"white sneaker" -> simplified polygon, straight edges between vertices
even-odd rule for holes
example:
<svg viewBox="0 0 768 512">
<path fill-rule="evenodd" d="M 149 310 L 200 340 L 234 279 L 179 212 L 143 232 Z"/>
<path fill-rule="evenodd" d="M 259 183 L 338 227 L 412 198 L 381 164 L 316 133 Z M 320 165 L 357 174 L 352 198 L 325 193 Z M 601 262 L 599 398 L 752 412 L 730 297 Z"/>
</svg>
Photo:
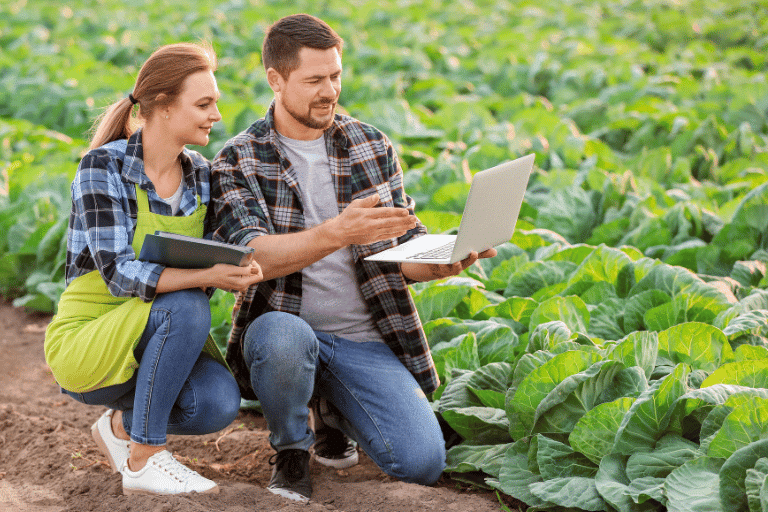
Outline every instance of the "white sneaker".
<svg viewBox="0 0 768 512">
<path fill-rule="evenodd" d="M 122 482 L 124 495 L 135 494 L 168 495 L 192 492 L 205 493 L 219 493 L 219 488 L 216 483 L 203 477 L 194 471 L 181 464 L 169 451 L 163 450 L 151 456 L 144 467 L 135 472 L 130 470 L 126 462 L 121 471 L 123 477 Z"/>
<path fill-rule="evenodd" d="M 106 457 L 114 473 L 118 471 L 124 465 L 129 456 L 130 450 L 130 441 L 117 438 L 114 434 L 112 430 L 111 422 L 114 411 L 110 409 L 103 414 L 91 428 L 92 436 L 100 450 Z"/>
</svg>

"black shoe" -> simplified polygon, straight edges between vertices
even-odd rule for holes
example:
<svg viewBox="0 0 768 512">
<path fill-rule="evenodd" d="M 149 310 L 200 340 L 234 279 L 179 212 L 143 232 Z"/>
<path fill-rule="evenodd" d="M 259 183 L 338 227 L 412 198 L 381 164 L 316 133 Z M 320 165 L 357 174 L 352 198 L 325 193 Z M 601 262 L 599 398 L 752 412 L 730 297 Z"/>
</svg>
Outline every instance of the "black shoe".
<svg viewBox="0 0 768 512">
<path fill-rule="evenodd" d="M 309 471 L 309 465 L 310 455 L 308 451 L 295 449 L 287 449 L 279 452 L 272 456 L 269 462 L 273 467 L 271 479 L 267 488 L 270 492 L 295 501 L 307 502 L 311 497 L 312 487 Z"/>
<path fill-rule="evenodd" d="M 351 467 L 358 463 L 358 457 L 357 444 L 349 438 L 341 431 L 328 426 L 324 426 L 315 432 L 315 443 L 313 449 L 314 458 L 320 464 L 337 469 L 343 469 Z"/>
<path fill-rule="evenodd" d="M 358 463 L 357 443 L 344 434 L 340 429 L 341 415 L 337 409 L 329 402 L 323 398 L 316 398 L 311 405 L 314 417 L 315 441 L 313 448 L 314 459 L 320 464 L 337 469 L 343 469 L 351 467 Z"/>
</svg>

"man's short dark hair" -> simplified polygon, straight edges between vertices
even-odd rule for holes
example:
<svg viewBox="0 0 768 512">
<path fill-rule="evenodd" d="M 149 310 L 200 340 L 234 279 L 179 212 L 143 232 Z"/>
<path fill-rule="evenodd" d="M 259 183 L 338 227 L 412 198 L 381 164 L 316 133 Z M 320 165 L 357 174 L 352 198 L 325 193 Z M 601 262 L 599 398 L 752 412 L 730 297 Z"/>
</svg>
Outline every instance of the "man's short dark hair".
<svg viewBox="0 0 768 512">
<path fill-rule="evenodd" d="M 321 50 L 325 50 L 336 47 L 341 54 L 343 46 L 343 40 L 328 24 L 316 17 L 306 14 L 296 14 L 282 18 L 271 26 L 268 30 L 263 43 L 262 54 L 262 59 L 265 69 L 274 68 L 285 80 L 299 65 L 299 52 L 304 47 Z"/>
</svg>

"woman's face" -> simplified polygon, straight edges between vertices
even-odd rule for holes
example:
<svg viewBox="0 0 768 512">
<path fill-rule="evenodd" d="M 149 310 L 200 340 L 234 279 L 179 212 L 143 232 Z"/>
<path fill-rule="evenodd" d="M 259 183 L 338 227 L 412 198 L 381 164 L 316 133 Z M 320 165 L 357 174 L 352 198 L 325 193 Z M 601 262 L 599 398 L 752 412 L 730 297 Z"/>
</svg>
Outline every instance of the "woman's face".
<svg viewBox="0 0 768 512">
<path fill-rule="evenodd" d="M 191 144 L 201 146 L 208 145 L 210 131 L 214 123 L 222 120 L 217 105 L 220 95 L 215 78 L 212 71 L 200 71 L 187 77 L 185 81 L 181 92 L 176 100 L 163 115 L 168 115 L 167 122 L 171 136 L 181 145 Z"/>
</svg>

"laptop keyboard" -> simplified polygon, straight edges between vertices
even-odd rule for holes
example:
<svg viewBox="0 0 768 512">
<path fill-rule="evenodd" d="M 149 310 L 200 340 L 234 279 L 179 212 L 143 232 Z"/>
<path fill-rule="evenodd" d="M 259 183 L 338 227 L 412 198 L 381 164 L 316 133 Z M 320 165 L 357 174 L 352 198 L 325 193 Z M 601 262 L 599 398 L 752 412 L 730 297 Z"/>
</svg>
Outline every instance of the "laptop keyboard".
<svg viewBox="0 0 768 512">
<path fill-rule="evenodd" d="M 407 259 L 442 259 L 449 258 L 452 254 L 455 241 L 451 241 L 446 244 L 430 250 L 421 252 L 407 257 Z"/>
</svg>

